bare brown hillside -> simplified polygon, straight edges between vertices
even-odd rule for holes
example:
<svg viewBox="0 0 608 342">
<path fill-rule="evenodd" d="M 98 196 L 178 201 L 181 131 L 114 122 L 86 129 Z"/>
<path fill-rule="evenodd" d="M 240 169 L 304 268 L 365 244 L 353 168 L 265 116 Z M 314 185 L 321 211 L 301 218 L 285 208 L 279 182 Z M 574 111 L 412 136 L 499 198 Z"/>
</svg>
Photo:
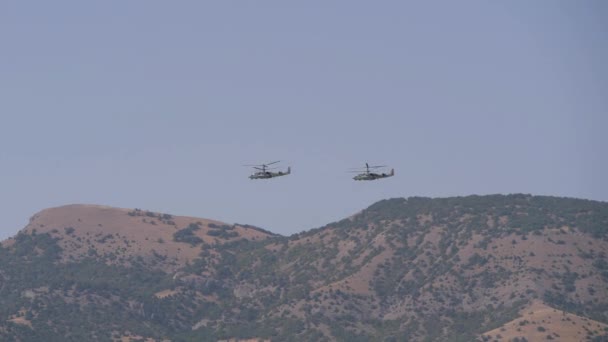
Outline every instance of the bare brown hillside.
<svg viewBox="0 0 608 342">
<path fill-rule="evenodd" d="M 127 209 L 96 205 L 67 205 L 60 207 L 46 209 L 32 216 L 29 223 L 21 232 L 27 234 L 38 233 L 36 234 L 48 233 L 53 237 L 58 239 L 58 244 L 63 249 L 62 258 L 64 262 L 78 260 L 89 257 L 95 257 L 112 264 L 128 265 L 135 260 L 169 271 L 175 271 L 198 257 L 201 252 L 201 245 L 207 246 L 213 252 L 212 246 L 240 239 L 246 239 L 254 241 L 268 238 L 271 234 L 247 226 L 231 225 L 213 220 L 192 217 L 178 216 L 135 209 Z M 175 238 L 175 234 L 191 225 L 195 225 L 201 228 L 192 231 L 192 236 L 201 240 L 196 243 L 189 243 Z M 212 234 L 219 231 L 227 234 Z"/>
</svg>

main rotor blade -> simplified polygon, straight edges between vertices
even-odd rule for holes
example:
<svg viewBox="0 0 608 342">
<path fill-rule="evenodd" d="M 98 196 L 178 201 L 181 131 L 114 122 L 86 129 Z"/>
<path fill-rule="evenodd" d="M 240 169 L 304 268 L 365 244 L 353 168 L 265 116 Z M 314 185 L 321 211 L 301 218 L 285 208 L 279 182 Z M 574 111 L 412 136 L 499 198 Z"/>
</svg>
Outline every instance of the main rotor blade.
<svg viewBox="0 0 608 342">
<path fill-rule="evenodd" d="M 281 161 L 274 161 L 274 162 L 263 164 L 245 164 L 241 166 L 257 167 L 255 166 L 259 167 L 262 167 L 278 163 Z"/>
<path fill-rule="evenodd" d="M 360 170 L 364 171 L 368 169 L 375 169 L 377 168 L 388 167 L 384 165 L 381 165 L 377 166 L 373 166 L 358 168 L 352 168 L 348 170 Z"/>
<path fill-rule="evenodd" d="M 275 164 L 280 162 L 280 159 L 279 161 L 276 161 L 269 163 L 263 165 L 270 165 Z"/>
</svg>

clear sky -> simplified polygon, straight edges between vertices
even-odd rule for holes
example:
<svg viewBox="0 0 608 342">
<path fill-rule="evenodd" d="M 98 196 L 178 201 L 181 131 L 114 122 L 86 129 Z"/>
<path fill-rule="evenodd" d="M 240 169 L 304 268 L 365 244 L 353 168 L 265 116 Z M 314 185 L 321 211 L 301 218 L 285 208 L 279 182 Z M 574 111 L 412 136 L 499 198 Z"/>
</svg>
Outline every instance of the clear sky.
<svg viewBox="0 0 608 342">
<path fill-rule="evenodd" d="M 0 3 L 0 239 L 14 234 L 26 224 L 29 217 L 43 208 L 73 203 L 86 203 L 145 209 L 257 225 L 281 234 L 290 234 L 344 218 L 383 198 L 417 196 L 447 196 L 517 192 L 608 200 L 608 20 L 608 1 L 278 1 L 6 1 Z M 292 166 L 293 175 L 269 181 L 251 181 L 245 164 L 283 159 L 282 167 Z M 394 166 L 397 177 L 373 182 L 354 182 L 346 170 L 367 162 Z"/>
</svg>

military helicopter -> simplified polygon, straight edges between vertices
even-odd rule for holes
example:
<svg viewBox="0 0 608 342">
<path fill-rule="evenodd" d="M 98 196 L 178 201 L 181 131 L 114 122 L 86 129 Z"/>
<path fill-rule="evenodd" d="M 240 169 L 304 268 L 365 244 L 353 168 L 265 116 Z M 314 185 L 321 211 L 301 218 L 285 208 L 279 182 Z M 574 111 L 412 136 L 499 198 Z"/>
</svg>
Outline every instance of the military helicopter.
<svg viewBox="0 0 608 342">
<path fill-rule="evenodd" d="M 385 165 L 369 166 L 367 162 L 364 168 L 360 168 L 349 171 L 350 172 L 358 173 L 353 179 L 357 181 L 362 180 L 373 180 L 390 177 L 394 176 L 394 169 L 391 169 L 390 173 L 378 173 L 370 172 L 370 169 L 376 169 L 386 167 Z"/>
<path fill-rule="evenodd" d="M 275 172 L 267 171 L 275 168 L 268 168 L 269 165 L 271 165 L 281 162 L 279 161 L 269 163 L 256 165 L 243 165 L 246 166 L 251 166 L 257 171 L 248 177 L 251 179 L 268 179 L 281 176 L 289 175 L 291 173 L 291 169 L 289 166 L 286 172 L 279 171 Z"/>
</svg>

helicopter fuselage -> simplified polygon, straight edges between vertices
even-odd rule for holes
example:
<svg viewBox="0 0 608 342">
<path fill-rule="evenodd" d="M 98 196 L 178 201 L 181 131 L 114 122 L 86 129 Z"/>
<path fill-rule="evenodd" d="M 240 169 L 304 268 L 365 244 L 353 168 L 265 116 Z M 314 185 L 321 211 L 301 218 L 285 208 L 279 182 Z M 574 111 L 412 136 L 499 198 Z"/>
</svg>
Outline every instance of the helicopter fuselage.
<svg viewBox="0 0 608 342">
<path fill-rule="evenodd" d="M 356 175 L 353 179 L 358 181 L 361 180 L 361 181 L 366 180 L 374 180 L 378 179 L 391 177 L 394 176 L 394 169 L 392 169 L 390 173 L 379 173 L 367 172 Z"/>
<path fill-rule="evenodd" d="M 291 172 L 290 166 L 287 171 L 288 172 L 281 172 L 283 171 L 276 172 L 264 171 L 256 172 L 248 177 L 251 179 L 268 179 L 283 176 L 289 175 Z"/>
</svg>

